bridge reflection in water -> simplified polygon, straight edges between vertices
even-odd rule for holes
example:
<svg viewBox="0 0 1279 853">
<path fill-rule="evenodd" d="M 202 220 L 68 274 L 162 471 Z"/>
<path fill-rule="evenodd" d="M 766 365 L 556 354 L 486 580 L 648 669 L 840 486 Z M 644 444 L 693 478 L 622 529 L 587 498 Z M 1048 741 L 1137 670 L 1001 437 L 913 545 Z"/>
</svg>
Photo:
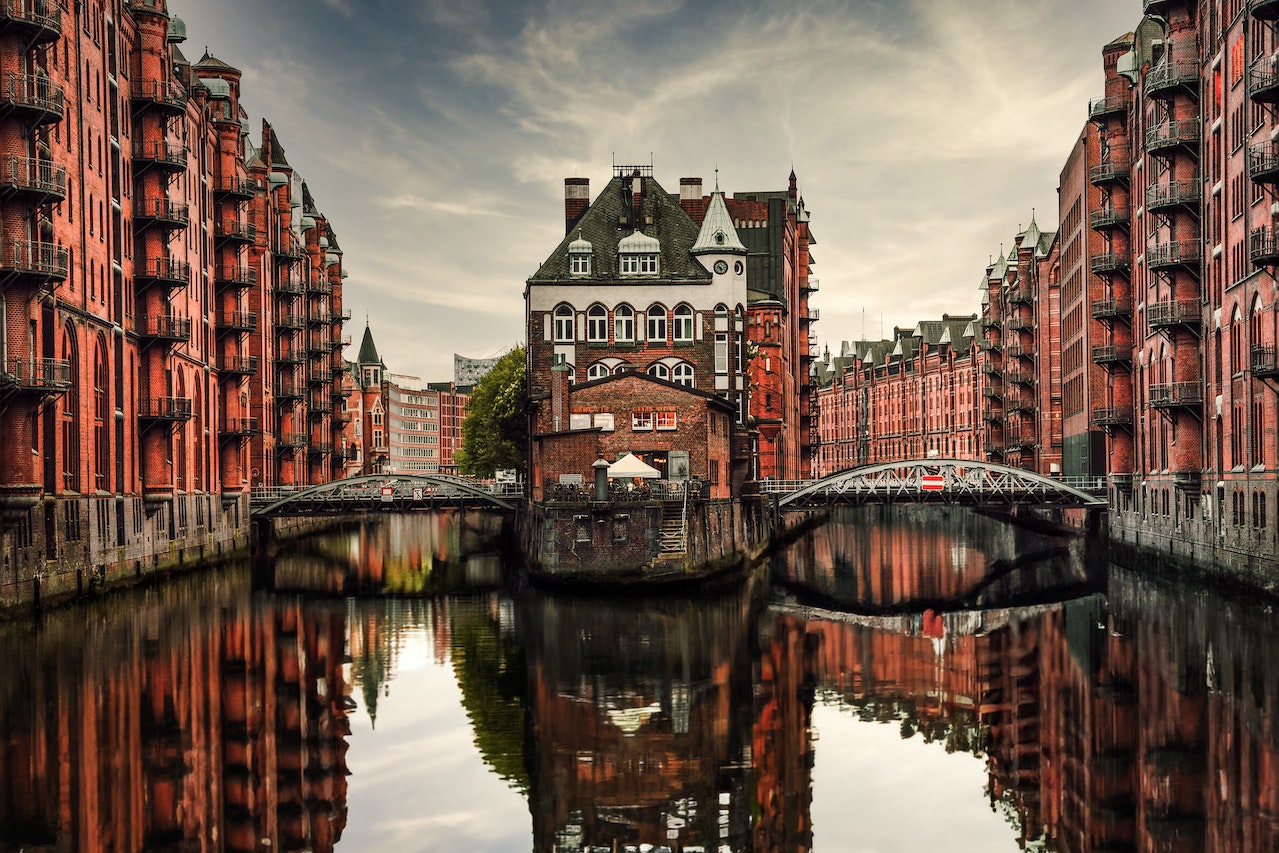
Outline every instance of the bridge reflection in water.
<svg viewBox="0 0 1279 853">
<path fill-rule="evenodd" d="M 603 599 L 496 590 L 487 571 L 471 572 L 467 548 L 486 541 L 420 514 L 410 523 L 345 530 L 284 558 L 289 568 L 265 575 L 282 589 L 252 591 L 247 566 L 214 572 L 46 614 L 37 624 L 0 627 L 7 658 L 0 675 L 0 849 L 300 849 L 495 849 L 476 775 L 499 780 L 529 809 L 510 849 L 612 851 L 652 844 L 655 850 L 775 851 L 840 849 L 859 833 L 888 840 L 889 849 L 919 849 L 925 824 L 951 831 L 943 850 L 1015 850 L 1044 836 L 1053 850 L 1256 851 L 1279 844 L 1278 636 L 1270 609 L 1113 568 L 1102 576 L 1067 538 L 1018 530 L 966 513 L 921 517 L 837 517 L 772 567 L 785 581 L 696 600 Z M 858 811 L 847 788 L 830 788 L 833 756 L 848 754 L 851 729 L 886 724 L 900 746 L 875 784 L 911 809 L 926 801 L 930 780 L 919 755 L 965 754 L 986 785 L 927 814 Z M 438 780 L 474 806 L 461 822 L 421 791 L 441 769 L 403 739 L 415 719 L 431 742 L 470 743 L 471 769 Z M 441 672 L 457 689 L 411 692 L 407 684 L 422 670 Z M 387 815 L 409 815 L 432 826 L 406 845 Z M 832 709 L 850 723 L 815 734 L 812 720 Z M 972 809 L 985 814 L 987 837 L 965 834 Z"/>
</svg>

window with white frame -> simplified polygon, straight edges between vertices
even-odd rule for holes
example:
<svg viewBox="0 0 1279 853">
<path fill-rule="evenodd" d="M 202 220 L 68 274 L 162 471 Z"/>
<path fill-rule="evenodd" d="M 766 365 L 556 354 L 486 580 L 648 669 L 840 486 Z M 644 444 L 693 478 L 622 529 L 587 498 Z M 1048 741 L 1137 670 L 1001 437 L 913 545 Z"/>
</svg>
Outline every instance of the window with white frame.
<svg viewBox="0 0 1279 853">
<path fill-rule="evenodd" d="M 555 309 L 554 316 L 554 340 L 558 343 L 572 343 L 575 339 L 575 332 L 574 313 L 572 307 L 566 304 L 562 304 Z"/>
<path fill-rule="evenodd" d="M 587 337 L 589 342 L 596 343 L 607 343 L 608 337 L 608 321 L 607 310 L 600 304 L 590 306 L 587 316 Z"/>
<path fill-rule="evenodd" d="M 725 374 L 728 372 L 728 335 L 724 333 L 717 333 L 715 336 L 714 353 L 715 369 L 716 373 Z"/>
<path fill-rule="evenodd" d="M 657 275 L 659 271 L 659 256 L 655 253 L 628 253 L 619 256 L 619 267 L 621 275 Z"/>
<path fill-rule="evenodd" d="M 639 273 L 642 275 L 656 275 L 659 270 L 658 254 L 643 254 L 639 256 Z"/>
<path fill-rule="evenodd" d="M 665 343 L 667 334 L 667 313 L 665 307 L 659 304 L 655 304 L 648 309 L 647 316 L 647 341 Z"/>
<path fill-rule="evenodd" d="M 588 371 L 588 380 L 594 380 L 604 378 L 610 375 L 611 371 L 607 365 L 601 362 L 597 362 L 589 366 Z"/>
<path fill-rule="evenodd" d="M 669 367 L 665 364 L 658 362 L 649 366 L 647 371 L 649 375 L 662 380 L 669 380 L 671 377 Z"/>
<path fill-rule="evenodd" d="M 673 337 L 676 342 L 692 342 L 694 337 L 694 313 L 691 307 L 687 305 L 681 305 L 676 307 L 673 318 Z"/>
<path fill-rule="evenodd" d="M 671 378 L 676 384 L 688 387 L 695 387 L 693 366 L 687 362 L 681 362 L 674 367 L 671 373 Z"/>
<path fill-rule="evenodd" d="M 634 339 L 634 311 L 629 305 L 618 305 L 614 311 L 614 343 L 631 343 Z"/>
<path fill-rule="evenodd" d="M 653 411 L 637 411 L 632 413 L 632 431 L 650 431 L 653 429 L 654 415 Z"/>
<path fill-rule="evenodd" d="M 576 276 L 590 275 L 591 271 L 591 260 L 592 256 L 589 252 L 572 251 L 570 255 L 570 274 Z"/>
</svg>

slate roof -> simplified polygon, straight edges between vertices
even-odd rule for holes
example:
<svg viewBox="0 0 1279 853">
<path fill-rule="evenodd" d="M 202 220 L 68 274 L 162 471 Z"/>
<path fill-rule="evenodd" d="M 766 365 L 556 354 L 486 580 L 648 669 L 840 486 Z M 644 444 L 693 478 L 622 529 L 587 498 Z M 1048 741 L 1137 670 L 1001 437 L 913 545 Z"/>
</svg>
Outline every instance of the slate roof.
<svg viewBox="0 0 1279 853">
<path fill-rule="evenodd" d="M 283 147 L 278 139 L 273 126 L 267 125 L 271 150 L 271 161 L 273 169 L 282 167 L 292 169 L 287 161 Z"/>
<path fill-rule="evenodd" d="M 528 283 L 542 283 L 566 281 L 622 281 L 640 283 L 683 281 L 710 282 L 711 274 L 689 253 L 699 234 L 698 226 L 671 196 L 651 177 L 645 177 L 646 187 L 637 221 L 633 211 L 631 193 L 631 178 L 614 177 L 530 278 Z M 662 247 L 658 275 L 620 277 L 618 270 L 618 243 L 637 229 L 657 239 Z M 568 262 L 568 245 L 578 239 L 579 235 L 594 246 L 591 274 L 583 276 L 570 276 Z"/>
<path fill-rule="evenodd" d="M 713 194 L 703 217 L 702 226 L 697 240 L 691 250 L 694 253 L 738 252 L 744 254 L 748 251 L 739 238 L 724 200 L 722 192 L 717 191 Z"/>
<path fill-rule="evenodd" d="M 381 360 L 372 337 L 371 330 L 366 321 L 366 327 L 359 351 L 357 362 L 362 365 L 367 364 L 381 364 Z"/>
<path fill-rule="evenodd" d="M 236 73 L 240 73 L 239 69 L 224 62 L 211 55 L 207 50 L 200 60 L 193 66 L 199 71 L 228 71 Z"/>
</svg>

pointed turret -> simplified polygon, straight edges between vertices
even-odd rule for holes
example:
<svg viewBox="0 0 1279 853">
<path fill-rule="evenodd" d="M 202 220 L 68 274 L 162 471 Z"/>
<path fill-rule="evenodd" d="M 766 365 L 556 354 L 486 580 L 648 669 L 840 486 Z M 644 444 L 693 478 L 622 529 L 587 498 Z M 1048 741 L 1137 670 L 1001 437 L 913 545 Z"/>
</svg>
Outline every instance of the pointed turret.
<svg viewBox="0 0 1279 853">
<path fill-rule="evenodd" d="M 698 237 L 690 251 L 694 255 L 717 253 L 746 254 L 747 250 L 734 227 L 722 192 L 716 191 L 712 196 L 704 217 Z"/>
</svg>

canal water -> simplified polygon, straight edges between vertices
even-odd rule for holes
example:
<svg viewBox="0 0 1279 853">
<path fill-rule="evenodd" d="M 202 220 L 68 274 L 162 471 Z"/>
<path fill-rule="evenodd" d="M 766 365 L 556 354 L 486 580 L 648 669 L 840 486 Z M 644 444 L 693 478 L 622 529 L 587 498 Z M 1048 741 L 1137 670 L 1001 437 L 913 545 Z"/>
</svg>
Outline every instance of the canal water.
<svg viewBox="0 0 1279 853">
<path fill-rule="evenodd" d="M 501 525 L 485 514 L 394 516 L 291 544 L 271 560 L 210 570 L 149 587 L 122 591 L 0 627 L 0 851 L 842 851 L 1268 851 L 1279 849 L 1278 645 L 1272 604 L 1173 583 L 1159 566 L 1121 569 L 1082 539 L 958 510 L 843 510 L 736 588 L 687 597 L 586 596 L 521 587 L 501 561 Z"/>
</svg>

